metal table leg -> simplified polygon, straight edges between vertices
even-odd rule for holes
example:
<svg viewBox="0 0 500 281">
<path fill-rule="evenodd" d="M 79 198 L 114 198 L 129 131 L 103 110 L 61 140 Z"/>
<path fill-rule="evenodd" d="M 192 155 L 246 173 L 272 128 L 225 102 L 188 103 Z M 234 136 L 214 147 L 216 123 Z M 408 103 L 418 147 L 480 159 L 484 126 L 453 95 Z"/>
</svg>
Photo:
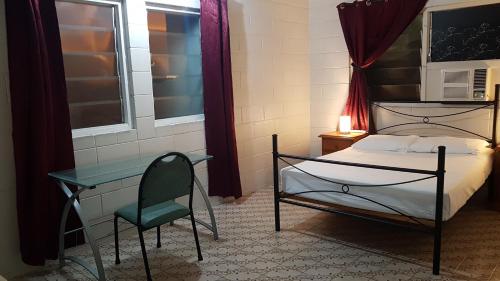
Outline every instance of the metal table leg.
<svg viewBox="0 0 500 281">
<path fill-rule="evenodd" d="M 214 238 L 214 240 L 218 240 L 218 232 L 215 218 L 213 210 L 207 194 L 203 188 L 203 186 L 197 177 L 195 175 L 194 179 L 195 183 L 199 190 L 204 200 L 210 217 L 211 223 L 212 224 L 209 224 L 205 222 L 198 219 L 195 219 L 197 223 L 198 223 L 204 226 L 208 229 L 212 231 Z"/>
<path fill-rule="evenodd" d="M 68 198 L 64 208 L 61 220 L 59 234 L 59 262 L 61 267 L 65 265 L 65 260 L 70 260 L 82 266 L 86 269 L 100 281 L 104 281 L 106 280 L 103 266 L 99 250 L 92 234 L 91 234 L 87 220 L 83 217 L 80 205 L 76 198 L 85 190 L 83 188 L 73 193 L 62 181 L 56 181 L 64 193 Z M 65 256 L 64 251 L 64 237 L 66 233 L 65 231 L 67 219 L 71 206 L 74 208 L 82 224 L 82 228 L 78 230 L 83 230 L 87 238 L 89 244 L 92 250 L 96 266 L 96 268 L 91 266 L 83 260 L 77 257 Z M 75 232 L 73 231 L 67 232 L 69 233 Z"/>
</svg>

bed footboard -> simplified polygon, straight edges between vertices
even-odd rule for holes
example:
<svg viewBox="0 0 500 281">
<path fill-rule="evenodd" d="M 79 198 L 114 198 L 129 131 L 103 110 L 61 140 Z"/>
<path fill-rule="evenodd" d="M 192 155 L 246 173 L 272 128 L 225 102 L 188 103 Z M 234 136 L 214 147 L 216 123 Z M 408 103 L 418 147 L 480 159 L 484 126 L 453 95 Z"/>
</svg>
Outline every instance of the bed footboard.
<svg viewBox="0 0 500 281">
<path fill-rule="evenodd" d="M 414 230 L 433 235 L 434 240 L 433 259 L 433 274 L 439 275 L 440 271 L 440 263 L 442 228 L 444 186 L 445 164 L 445 146 L 440 146 L 438 150 L 438 164 L 436 170 L 425 170 L 386 166 L 327 160 L 284 154 L 278 152 L 278 137 L 275 133 L 272 137 L 273 155 L 273 172 L 274 194 L 275 228 L 276 231 L 280 231 L 280 203 L 285 203 L 318 210 L 391 225 Z M 296 167 L 285 159 L 311 161 L 330 164 L 382 170 L 386 170 L 425 175 L 422 178 L 403 182 L 373 185 L 357 185 L 360 186 L 372 186 L 370 187 L 396 185 L 436 178 L 436 207 L 435 212 L 434 225 L 430 227 L 422 222 L 418 219 L 395 209 L 389 206 L 358 194 L 354 194 L 350 193 L 350 188 L 355 185 L 327 180 Z M 324 207 L 303 202 L 291 197 L 306 193 L 312 193 L 314 192 L 319 193 L 332 192 L 360 198 L 381 206 L 389 210 L 409 219 L 413 224 L 403 224 L 384 218 L 373 218 L 373 217 L 328 207 Z M 341 190 L 321 190 L 311 191 L 289 194 L 280 192 L 280 175 L 279 162 L 280 160 L 293 167 L 313 177 L 333 183 L 338 184 L 342 186 Z"/>
</svg>

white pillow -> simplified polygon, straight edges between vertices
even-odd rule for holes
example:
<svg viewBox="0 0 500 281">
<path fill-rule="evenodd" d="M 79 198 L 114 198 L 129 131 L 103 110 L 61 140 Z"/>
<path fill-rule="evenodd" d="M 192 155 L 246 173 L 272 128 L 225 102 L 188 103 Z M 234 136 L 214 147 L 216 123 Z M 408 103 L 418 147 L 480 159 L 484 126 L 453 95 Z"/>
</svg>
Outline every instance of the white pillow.
<svg viewBox="0 0 500 281">
<path fill-rule="evenodd" d="M 370 135 L 365 138 L 353 144 L 352 147 L 356 149 L 365 150 L 395 151 L 406 152 L 409 146 L 418 139 L 418 136 L 413 135 L 407 136 L 381 135 Z"/>
<path fill-rule="evenodd" d="M 412 144 L 410 146 L 408 150 L 410 152 L 433 153 L 438 153 L 438 146 L 446 146 L 446 153 L 455 154 L 477 154 L 481 150 L 489 146 L 489 143 L 484 140 L 452 137 L 444 136 L 446 137 L 422 137 Z"/>
</svg>

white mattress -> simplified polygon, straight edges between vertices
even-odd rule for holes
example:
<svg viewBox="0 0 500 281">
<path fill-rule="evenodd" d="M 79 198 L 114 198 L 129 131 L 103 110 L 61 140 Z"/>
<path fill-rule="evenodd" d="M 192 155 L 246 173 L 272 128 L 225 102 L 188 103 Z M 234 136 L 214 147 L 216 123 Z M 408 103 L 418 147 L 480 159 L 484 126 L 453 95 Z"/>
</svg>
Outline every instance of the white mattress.
<svg viewBox="0 0 500 281">
<path fill-rule="evenodd" d="M 487 148 L 476 155 L 466 154 L 447 154 L 445 162 L 446 171 L 444 185 L 443 220 L 449 220 L 484 183 L 491 171 L 493 150 Z M 434 219 L 436 191 L 436 178 L 402 185 L 375 187 L 350 187 L 350 193 L 362 195 L 376 201 L 392 207 L 406 214 L 419 218 Z M 384 184 L 401 182 L 425 177 L 429 175 L 370 169 L 306 161 L 295 165 L 310 173 L 330 180 L 352 184 Z M 431 170 L 437 170 L 437 153 L 407 153 L 383 151 L 371 151 L 349 148 L 344 150 L 320 157 L 322 159 L 389 166 Z M 281 170 L 282 187 L 285 192 L 290 193 L 319 190 L 341 190 L 341 185 L 323 181 L 312 177 L 292 167 L 287 167 Z M 363 209 L 387 213 L 396 213 L 383 207 L 365 200 L 345 194 L 322 192 L 324 193 L 307 193 L 300 196 L 325 202 Z"/>
</svg>

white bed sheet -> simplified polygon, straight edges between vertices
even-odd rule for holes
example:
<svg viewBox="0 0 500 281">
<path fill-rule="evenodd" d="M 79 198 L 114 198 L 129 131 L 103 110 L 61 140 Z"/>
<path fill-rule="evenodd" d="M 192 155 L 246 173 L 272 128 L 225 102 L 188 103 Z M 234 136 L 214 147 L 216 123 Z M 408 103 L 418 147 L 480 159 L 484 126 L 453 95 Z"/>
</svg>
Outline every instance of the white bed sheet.
<svg viewBox="0 0 500 281">
<path fill-rule="evenodd" d="M 487 149 L 475 155 L 469 154 L 447 154 L 445 162 L 446 171 L 444 185 L 443 216 L 444 221 L 450 219 L 484 183 L 491 171 L 493 150 Z M 362 195 L 369 198 L 392 207 L 406 214 L 419 218 L 434 220 L 436 191 L 436 178 L 402 185 L 375 187 L 350 187 L 350 193 Z M 296 166 L 310 173 L 330 180 L 352 184 L 384 184 L 401 182 L 428 176 L 424 175 L 337 165 L 308 161 L 297 164 Z M 347 149 L 323 156 L 318 158 L 340 161 L 430 170 L 437 170 L 437 153 L 407 153 L 383 151 L 371 151 L 348 148 Z M 341 186 L 314 178 L 292 167 L 286 167 L 281 170 L 282 187 L 285 192 L 290 193 L 319 190 L 334 190 L 341 191 Z M 379 205 L 345 194 L 331 193 L 307 193 L 300 196 L 325 202 L 338 204 L 351 207 L 387 213 L 396 213 Z"/>
</svg>

